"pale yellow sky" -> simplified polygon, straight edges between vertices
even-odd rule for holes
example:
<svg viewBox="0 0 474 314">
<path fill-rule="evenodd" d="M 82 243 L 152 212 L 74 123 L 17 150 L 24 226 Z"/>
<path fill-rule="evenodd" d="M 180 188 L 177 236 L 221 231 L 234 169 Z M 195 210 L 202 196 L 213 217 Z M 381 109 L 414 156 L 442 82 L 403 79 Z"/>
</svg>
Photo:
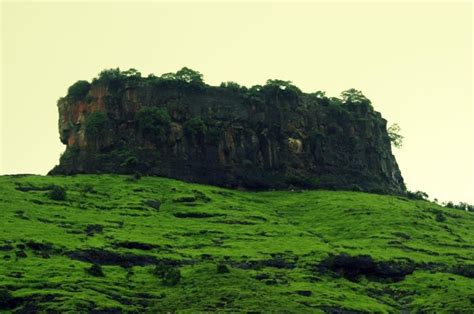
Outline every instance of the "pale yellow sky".
<svg viewBox="0 0 474 314">
<path fill-rule="evenodd" d="M 1 17 L 1 80 L 0 174 L 23 173 L 46 174 L 57 162 L 64 147 L 59 141 L 56 102 L 76 80 L 94 78 L 103 68 L 118 67 L 125 69 L 135 67 L 144 74 L 171 72 L 187 66 L 203 73 L 207 83 L 214 85 L 230 80 L 246 85 L 261 84 L 270 78 L 291 80 L 305 92 L 324 90 L 331 96 L 338 96 L 341 91 L 351 88 L 361 89 L 390 123 L 398 122 L 405 137 L 404 147 L 395 153 L 409 190 L 425 190 L 430 196 L 445 200 L 474 202 L 474 114 L 472 96 L 472 9 L 471 3 L 314 3 L 224 3 L 80 3 L 25 3 L 3 2 Z"/>
</svg>

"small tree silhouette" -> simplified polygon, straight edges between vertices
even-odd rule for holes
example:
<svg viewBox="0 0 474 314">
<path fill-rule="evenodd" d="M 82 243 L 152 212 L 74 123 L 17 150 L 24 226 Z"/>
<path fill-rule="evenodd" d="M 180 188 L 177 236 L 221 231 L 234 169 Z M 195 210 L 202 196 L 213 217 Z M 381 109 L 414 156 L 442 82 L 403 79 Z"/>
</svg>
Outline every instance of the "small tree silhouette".
<svg viewBox="0 0 474 314">
<path fill-rule="evenodd" d="M 388 134 L 390 141 L 393 145 L 393 146 L 397 148 L 401 148 L 403 145 L 403 141 L 404 137 L 400 134 L 401 129 L 397 123 L 393 123 L 388 129 Z"/>
</svg>

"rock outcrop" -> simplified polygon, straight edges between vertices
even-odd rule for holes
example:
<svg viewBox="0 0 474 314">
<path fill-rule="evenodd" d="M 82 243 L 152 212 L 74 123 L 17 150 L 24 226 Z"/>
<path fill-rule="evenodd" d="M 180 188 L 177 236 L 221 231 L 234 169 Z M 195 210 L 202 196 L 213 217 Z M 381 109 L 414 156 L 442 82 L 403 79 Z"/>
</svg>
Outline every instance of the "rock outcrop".
<svg viewBox="0 0 474 314">
<path fill-rule="evenodd" d="M 204 84 L 197 72 L 166 74 L 159 78 L 152 75 L 142 79 L 137 71 L 121 72 L 117 70 L 106 70 L 90 84 L 81 80 L 70 88 L 67 96 L 58 100 L 60 139 L 67 147 L 58 164 L 49 174 L 102 173 L 137 173 L 169 177 L 189 181 L 235 188 L 262 189 L 291 187 L 345 189 L 390 193 L 402 193 L 406 188 L 392 151 L 385 120 L 372 108 L 370 101 L 354 90 L 341 99 L 327 97 L 321 92 L 307 94 L 285 81 L 269 80 L 266 85 L 247 88 L 230 83 L 215 87 Z"/>
</svg>

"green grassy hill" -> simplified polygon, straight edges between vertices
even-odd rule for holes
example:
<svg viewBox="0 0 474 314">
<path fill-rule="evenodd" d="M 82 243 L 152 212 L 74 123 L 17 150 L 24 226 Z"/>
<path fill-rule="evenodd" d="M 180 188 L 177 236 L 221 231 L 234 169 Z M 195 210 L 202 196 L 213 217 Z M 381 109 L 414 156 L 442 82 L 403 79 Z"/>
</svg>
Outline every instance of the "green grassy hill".
<svg viewBox="0 0 474 314">
<path fill-rule="evenodd" d="M 0 310 L 16 312 L 50 311 L 97 312 L 217 311 L 332 312 L 394 312 L 407 311 L 472 313 L 474 309 L 474 219 L 471 213 L 441 207 L 426 201 L 414 201 L 399 197 L 352 192 L 316 191 L 243 192 L 161 178 L 144 177 L 138 180 L 119 175 L 80 175 L 70 177 L 0 176 Z M 52 184 L 64 187 L 67 193 L 65 200 L 51 200 Z"/>
</svg>

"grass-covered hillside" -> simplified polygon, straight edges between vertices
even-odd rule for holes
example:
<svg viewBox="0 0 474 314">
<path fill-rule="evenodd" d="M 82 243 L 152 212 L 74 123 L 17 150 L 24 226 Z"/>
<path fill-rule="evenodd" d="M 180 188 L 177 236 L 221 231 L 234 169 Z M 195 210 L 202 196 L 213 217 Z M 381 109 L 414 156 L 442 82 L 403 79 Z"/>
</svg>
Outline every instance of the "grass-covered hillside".
<svg viewBox="0 0 474 314">
<path fill-rule="evenodd" d="M 350 192 L 321 191 L 253 192 L 236 191 L 160 178 L 144 177 L 140 179 L 115 175 L 80 175 L 70 177 L 0 176 L 0 310 L 8 312 L 63 311 L 80 312 L 240 311 L 261 312 L 372 312 L 474 312 L 474 218 L 472 214 L 453 209 L 446 209 L 425 201 L 414 201 L 399 197 Z"/>
</svg>

